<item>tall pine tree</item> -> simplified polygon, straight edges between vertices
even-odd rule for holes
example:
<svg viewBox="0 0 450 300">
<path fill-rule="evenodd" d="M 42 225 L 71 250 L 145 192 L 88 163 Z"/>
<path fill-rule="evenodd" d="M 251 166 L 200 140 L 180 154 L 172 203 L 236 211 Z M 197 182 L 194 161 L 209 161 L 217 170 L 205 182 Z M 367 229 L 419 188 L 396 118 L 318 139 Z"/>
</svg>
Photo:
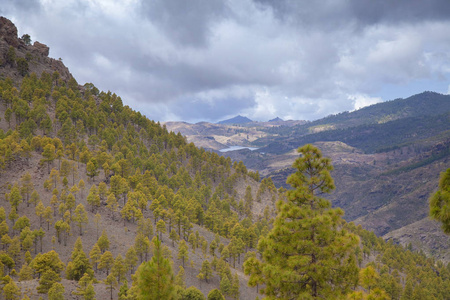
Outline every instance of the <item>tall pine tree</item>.
<svg viewBox="0 0 450 300">
<path fill-rule="evenodd" d="M 297 150 L 301 155 L 292 166 L 298 170 L 288 178 L 287 183 L 291 184 L 295 189 L 288 192 L 286 202 L 280 200 L 277 204 L 278 213 L 273 228 L 267 237 L 260 238 L 258 249 L 262 254 L 262 262 L 253 257 L 245 263 L 245 272 L 251 274 L 250 282 L 254 285 L 264 283 L 265 287 L 260 291 L 270 298 L 289 299 L 335 299 L 347 293 L 351 287 L 357 283 L 358 270 L 353 253 L 358 244 L 358 237 L 341 228 L 345 221 L 342 218 L 343 212 L 340 208 L 333 209 L 327 199 L 319 196 L 324 193 L 328 193 L 334 189 L 333 180 L 329 172 L 333 169 L 329 158 L 323 158 L 320 150 L 311 145 L 305 145 Z"/>
<path fill-rule="evenodd" d="M 441 174 L 439 184 L 439 190 L 431 196 L 430 201 L 430 217 L 442 223 L 442 229 L 446 234 L 450 234 L 450 167 L 446 171 Z"/>
<path fill-rule="evenodd" d="M 142 264 L 137 271 L 138 299 L 165 299 L 169 300 L 176 298 L 174 277 L 170 260 L 163 257 L 163 248 L 158 238 L 156 238 L 154 250 L 154 255 L 151 260 Z"/>
</svg>

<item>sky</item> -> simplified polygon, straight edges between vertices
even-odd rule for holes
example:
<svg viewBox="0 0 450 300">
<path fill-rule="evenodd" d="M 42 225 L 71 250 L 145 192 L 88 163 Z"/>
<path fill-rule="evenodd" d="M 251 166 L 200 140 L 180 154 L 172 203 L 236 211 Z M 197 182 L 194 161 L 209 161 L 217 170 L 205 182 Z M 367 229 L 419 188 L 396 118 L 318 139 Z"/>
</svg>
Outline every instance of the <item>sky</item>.
<svg viewBox="0 0 450 300">
<path fill-rule="evenodd" d="M 321 1 L 301 0 L 34 0 L 1 0 L 0 15 L 9 18 L 17 26 L 19 35 L 29 34 L 33 40 L 50 46 L 50 57 L 61 58 L 79 84 L 92 83 L 101 90 L 114 92 L 121 97 L 124 104 L 156 121 L 217 122 L 240 114 L 253 120 L 264 121 L 275 118 L 302 120 L 313 120 L 344 111 L 350 111 L 379 102 L 408 97 L 426 90 L 449 94 L 450 64 L 450 1 L 446 0 L 325 0 Z"/>
</svg>

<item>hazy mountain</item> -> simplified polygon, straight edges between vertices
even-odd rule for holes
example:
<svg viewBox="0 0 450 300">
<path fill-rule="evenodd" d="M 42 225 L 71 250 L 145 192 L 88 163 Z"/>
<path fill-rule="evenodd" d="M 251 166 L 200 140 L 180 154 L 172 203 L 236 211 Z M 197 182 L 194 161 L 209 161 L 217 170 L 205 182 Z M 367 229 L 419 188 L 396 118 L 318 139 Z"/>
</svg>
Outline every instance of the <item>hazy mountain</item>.
<svg viewBox="0 0 450 300">
<path fill-rule="evenodd" d="M 230 125 L 235 124 L 244 124 L 253 122 L 252 120 L 246 117 L 238 115 L 238 116 L 226 120 L 220 121 L 216 124 L 226 124 Z"/>
<path fill-rule="evenodd" d="M 284 122 L 284 120 L 278 117 L 275 118 L 268 121 L 269 122 L 273 122 L 271 123 L 280 122 Z"/>
</svg>

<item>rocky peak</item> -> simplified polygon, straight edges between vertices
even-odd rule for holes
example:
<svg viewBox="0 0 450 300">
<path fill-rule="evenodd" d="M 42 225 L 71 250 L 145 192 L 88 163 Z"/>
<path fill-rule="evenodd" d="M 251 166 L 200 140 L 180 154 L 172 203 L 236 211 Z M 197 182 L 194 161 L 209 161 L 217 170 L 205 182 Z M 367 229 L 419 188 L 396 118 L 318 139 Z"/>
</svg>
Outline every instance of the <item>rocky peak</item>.
<svg viewBox="0 0 450 300">
<path fill-rule="evenodd" d="M 35 41 L 33 45 L 35 48 L 40 54 L 44 56 L 48 56 L 49 54 L 49 48 L 48 46 L 37 41 Z"/>
<path fill-rule="evenodd" d="M 19 46 L 20 42 L 18 38 L 18 35 L 16 26 L 8 19 L 4 17 L 0 16 L 0 39 L 2 39 L 6 41 L 9 45 L 14 47 L 16 48 Z"/>
</svg>

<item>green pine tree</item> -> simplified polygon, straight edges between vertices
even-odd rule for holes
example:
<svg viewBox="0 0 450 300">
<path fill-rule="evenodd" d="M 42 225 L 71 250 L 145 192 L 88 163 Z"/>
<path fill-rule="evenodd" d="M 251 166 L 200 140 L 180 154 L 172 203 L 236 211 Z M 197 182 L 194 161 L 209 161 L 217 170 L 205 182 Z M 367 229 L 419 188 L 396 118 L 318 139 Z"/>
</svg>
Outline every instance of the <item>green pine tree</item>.
<svg viewBox="0 0 450 300">
<path fill-rule="evenodd" d="M 63 285 L 61 283 L 55 282 L 50 289 L 48 293 L 48 299 L 51 300 L 64 300 L 64 295 L 65 289 Z"/>
<path fill-rule="evenodd" d="M 150 300 L 155 299 L 175 299 L 176 294 L 175 289 L 174 277 L 170 260 L 163 257 L 163 248 L 159 239 L 155 240 L 154 255 L 150 261 L 144 263 L 138 268 L 137 275 L 138 299 L 146 299 Z"/>
<path fill-rule="evenodd" d="M 245 272 L 251 274 L 250 282 L 254 285 L 261 283 L 266 284 L 262 291 L 266 296 L 286 299 L 299 298 L 325 299 L 336 298 L 347 293 L 351 287 L 357 283 L 358 273 L 354 251 L 358 244 L 358 238 L 341 228 L 344 223 L 342 216 L 344 212 L 340 209 L 332 209 L 329 201 L 318 196 L 323 193 L 328 193 L 334 189 L 334 184 L 329 172 L 333 169 L 330 160 L 322 157 L 320 150 L 311 145 L 307 145 L 297 150 L 301 155 L 292 166 L 298 170 L 286 180 L 296 189 L 288 192 L 288 202 L 278 201 L 277 206 L 278 214 L 275 220 L 273 228 L 267 237 L 260 238 L 258 249 L 262 254 L 262 261 L 258 261 L 255 257 L 248 259 L 245 264 Z"/>
<path fill-rule="evenodd" d="M 71 255 L 71 262 L 68 263 L 66 271 L 67 278 L 71 280 L 76 280 L 76 281 L 80 280 L 85 273 L 90 274 L 88 275 L 93 276 L 92 266 L 83 249 L 82 242 L 80 237 L 78 237 L 75 243 L 74 248 Z"/>
<path fill-rule="evenodd" d="M 439 184 L 439 188 L 437 192 L 430 197 L 430 216 L 434 219 L 442 223 L 442 229 L 446 234 L 450 234 L 450 167 L 446 171 L 441 174 Z"/>
</svg>

